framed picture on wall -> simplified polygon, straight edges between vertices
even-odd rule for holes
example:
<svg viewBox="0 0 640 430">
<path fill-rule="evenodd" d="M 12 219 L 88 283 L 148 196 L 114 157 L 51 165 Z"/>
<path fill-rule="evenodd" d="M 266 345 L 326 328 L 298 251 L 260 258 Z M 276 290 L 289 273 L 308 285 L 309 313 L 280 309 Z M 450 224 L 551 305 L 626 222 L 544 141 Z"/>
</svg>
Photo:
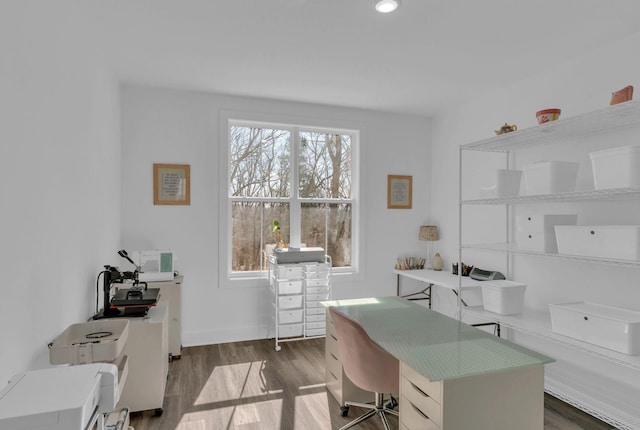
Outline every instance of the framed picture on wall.
<svg viewBox="0 0 640 430">
<path fill-rule="evenodd" d="M 412 176 L 388 175 L 388 208 L 393 209 L 412 209 Z"/>
<path fill-rule="evenodd" d="M 154 205 L 190 205 L 190 165 L 184 164 L 153 164 L 153 171 L 154 193 Z"/>
</svg>

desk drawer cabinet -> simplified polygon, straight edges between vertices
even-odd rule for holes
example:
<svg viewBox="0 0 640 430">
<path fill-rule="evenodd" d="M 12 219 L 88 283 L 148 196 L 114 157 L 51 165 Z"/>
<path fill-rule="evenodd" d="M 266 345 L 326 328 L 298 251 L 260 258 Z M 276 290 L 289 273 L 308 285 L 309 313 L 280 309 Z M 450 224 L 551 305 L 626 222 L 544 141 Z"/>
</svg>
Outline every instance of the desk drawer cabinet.
<svg viewBox="0 0 640 430">
<path fill-rule="evenodd" d="M 400 362 L 400 428 L 407 430 L 454 430 L 461 429 L 542 430 L 544 426 L 544 370 L 542 366 L 531 367 L 460 378 L 439 382 L 432 382 L 402 362 Z"/>
<path fill-rule="evenodd" d="M 403 363 L 401 363 L 400 372 L 400 390 L 401 394 L 400 409 L 400 422 L 409 429 L 442 429 L 442 382 L 432 382 L 420 375 L 411 368 Z"/>
</svg>

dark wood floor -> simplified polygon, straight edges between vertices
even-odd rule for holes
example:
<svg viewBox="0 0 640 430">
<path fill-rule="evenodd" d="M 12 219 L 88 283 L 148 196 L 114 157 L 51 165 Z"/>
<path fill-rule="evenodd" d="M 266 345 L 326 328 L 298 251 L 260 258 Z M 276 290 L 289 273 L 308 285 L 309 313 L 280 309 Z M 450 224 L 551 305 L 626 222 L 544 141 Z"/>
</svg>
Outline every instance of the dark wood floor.
<svg viewBox="0 0 640 430">
<path fill-rule="evenodd" d="M 348 417 L 341 417 L 338 402 L 325 390 L 324 338 L 282 343 L 282 350 L 276 353 L 273 341 L 264 340 L 185 348 L 180 359 L 173 360 L 170 364 L 163 414 L 156 418 L 152 411 L 131 413 L 131 425 L 137 430 L 303 430 L 337 429 L 364 412 L 352 406 Z M 612 429 L 612 427 L 547 395 L 545 402 L 545 430 Z M 361 430 L 384 429 L 378 418 L 372 418 L 354 428 Z M 390 417 L 389 421 L 393 428 L 398 428 L 397 417 Z"/>
</svg>

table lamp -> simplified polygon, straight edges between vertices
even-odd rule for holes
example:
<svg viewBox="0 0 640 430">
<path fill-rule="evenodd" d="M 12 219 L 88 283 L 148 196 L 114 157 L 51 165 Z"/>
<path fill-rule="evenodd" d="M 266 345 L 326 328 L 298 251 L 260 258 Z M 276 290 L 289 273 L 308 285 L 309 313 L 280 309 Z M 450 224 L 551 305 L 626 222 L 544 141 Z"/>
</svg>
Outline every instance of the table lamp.
<svg viewBox="0 0 640 430">
<path fill-rule="evenodd" d="M 427 261 L 430 267 L 432 265 L 431 256 L 431 250 L 432 246 L 431 242 L 439 240 L 439 236 L 437 226 L 420 226 L 419 235 L 419 240 L 424 241 L 428 241 L 428 256 Z"/>
</svg>

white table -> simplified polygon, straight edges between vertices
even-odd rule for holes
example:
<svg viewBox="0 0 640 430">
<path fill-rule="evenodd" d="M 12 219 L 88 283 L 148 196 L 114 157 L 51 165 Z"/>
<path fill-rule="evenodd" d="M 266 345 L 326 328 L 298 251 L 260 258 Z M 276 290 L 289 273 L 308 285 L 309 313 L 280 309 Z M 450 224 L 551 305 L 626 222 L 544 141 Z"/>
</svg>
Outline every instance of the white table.
<svg viewBox="0 0 640 430">
<path fill-rule="evenodd" d="M 458 296 L 458 287 L 460 282 L 461 290 L 471 288 L 477 288 L 481 286 L 481 281 L 477 281 L 466 276 L 460 277 L 447 271 L 435 271 L 430 269 L 414 270 L 400 270 L 394 269 L 393 271 L 397 276 L 397 295 L 410 300 L 428 300 L 428 306 L 431 310 L 431 293 L 433 285 L 437 285 L 450 290 Z M 400 293 L 400 281 L 401 277 L 415 280 L 428 284 L 422 291 L 401 296 Z M 462 299 L 462 303 L 466 306 L 466 304 Z M 414 296 L 422 296 L 420 297 L 412 297 Z"/>
</svg>

